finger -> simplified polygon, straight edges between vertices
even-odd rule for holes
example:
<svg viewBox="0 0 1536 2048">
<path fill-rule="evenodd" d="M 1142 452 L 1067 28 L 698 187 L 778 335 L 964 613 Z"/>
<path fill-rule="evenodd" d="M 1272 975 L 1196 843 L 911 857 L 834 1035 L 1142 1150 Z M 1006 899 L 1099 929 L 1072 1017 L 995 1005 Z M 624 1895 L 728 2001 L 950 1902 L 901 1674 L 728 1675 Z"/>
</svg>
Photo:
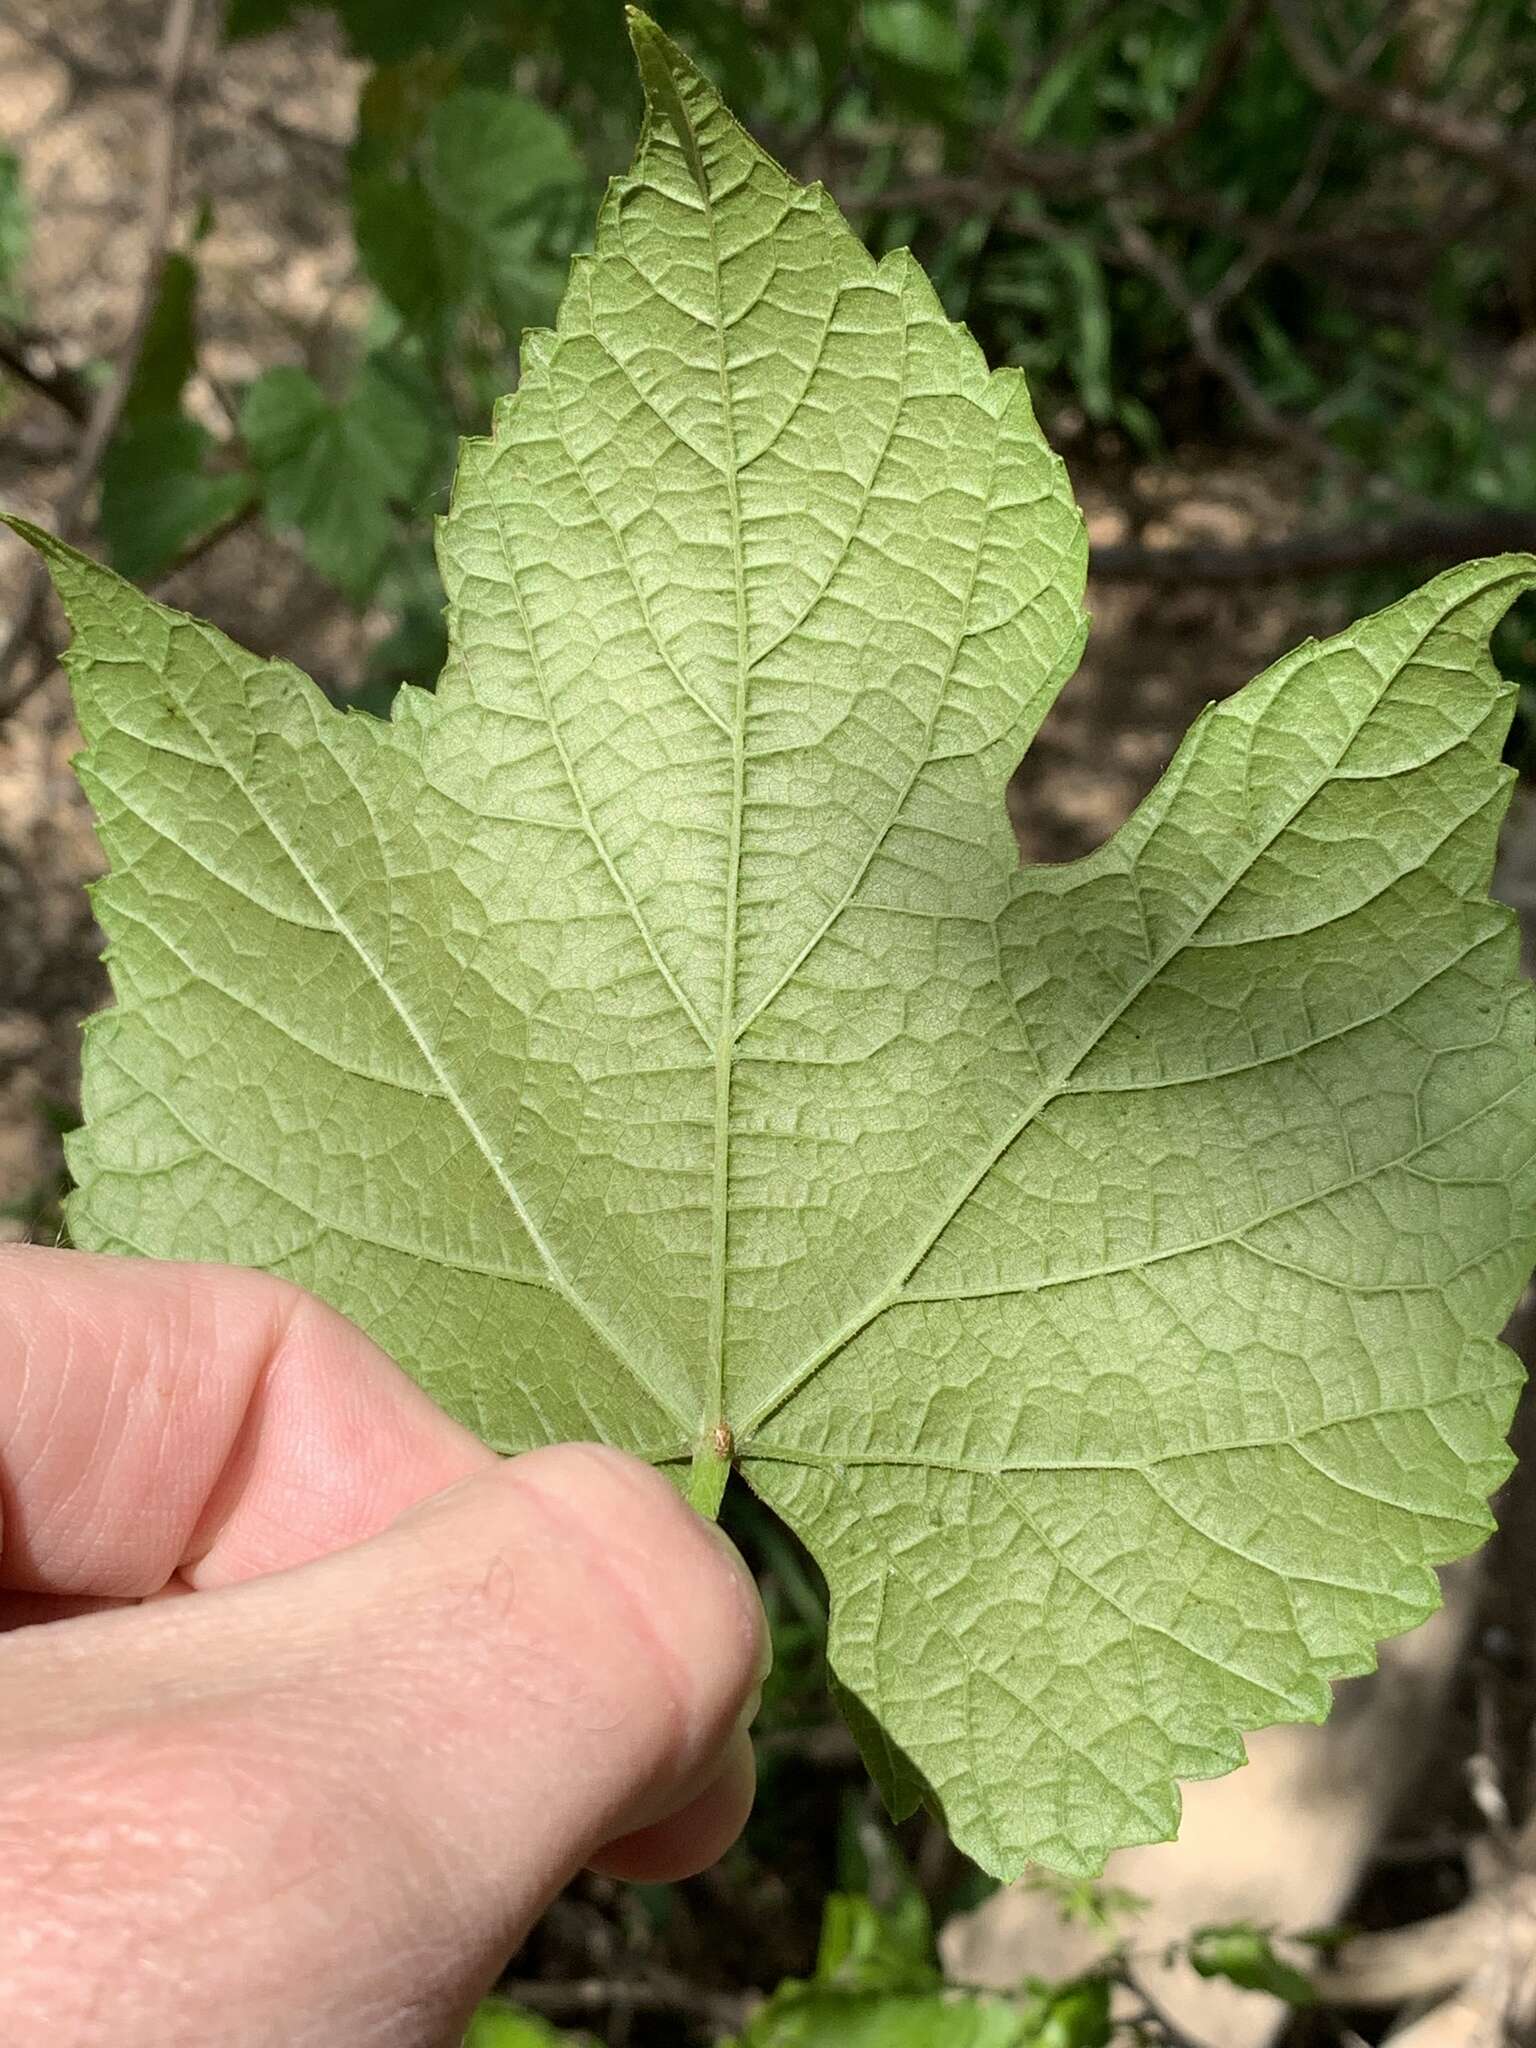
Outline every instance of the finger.
<svg viewBox="0 0 1536 2048">
<path fill-rule="evenodd" d="M 127 1603 L 81 1596 L 53 1595 L 0 1591 L 0 1634 L 16 1629 L 82 1617 L 96 1612 L 109 1611 Z"/>
<path fill-rule="evenodd" d="M 199 1587 L 213 1587 L 303 1561 L 380 1531 L 411 1503 L 493 1462 L 493 1455 L 442 1413 L 350 1322 L 285 1282 L 241 1269 L 105 1258 L 30 1248 L 0 1249 L 0 1587 L 29 1594 L 129 1598 L 156 1592 L 179 1573 Z"/>
<path fill-rule="evenodd" d="M 175 1984 L 176 2040 L 321 2041 L 335 2048 L 395 2039 L 381 2016 L 408 2009 L 416 2040 L 445 2039 L 555 1890 L 605 1842 L 646 1830 L 646 1869 L 672 1875 L 720 1849 L 741 1799 L 735 1752 L 732 1735 L 761 1676 L 764 1627 L 753 1587 L 724 1544 L 658 1475 L 613 1451 L 572 1445 L 533 1453 L 451 1487 L 372 1540 L 286 1574 L 11 1637 L 0 1643 L 0 1981 L 7 1985 L 8 2042 L 72 2041 L 163 2048 L 166 1984 Z"/>
<path fill-rule="evenodd" d="M 755 1759 L 749 1732 L 742 1726 L 732 1739 L 721 1767 L 701 1792 L 666 1818 L 608 1844 L 591 1859 L 591 1868 L 602 1874 L 637 1883 L 669 1882 L 696 1874 L 718 1860 L 738 1838 L 751 1811 L 756 1785 Z"/>
</svg>

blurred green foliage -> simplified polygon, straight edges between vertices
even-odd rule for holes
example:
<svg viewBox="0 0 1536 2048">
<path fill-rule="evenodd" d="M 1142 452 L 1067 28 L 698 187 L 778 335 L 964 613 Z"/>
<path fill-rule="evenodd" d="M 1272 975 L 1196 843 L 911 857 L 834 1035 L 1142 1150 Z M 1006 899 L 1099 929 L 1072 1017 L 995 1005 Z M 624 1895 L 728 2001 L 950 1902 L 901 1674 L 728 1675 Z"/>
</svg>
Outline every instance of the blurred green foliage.
<svg viewBox="0 0 1536 2048">
<path fill-rule="evenodd" d="M 23 186 L 21 162 L 14 152 L 0 148 L 0 316 L 17 317 L 23 309 L 19 278 L 30 245 L 30 218 Z"/>
<path fill-rule="evenodd" d="M 1241 1988 L 1264 1992 L 1295 2006 L 1311 2005 L 1317 1995 L 1307 1977 L 1277 1954 L 1271 1935 L 1247 1922 L 1196 1930 L 1186 1947 L 1190 1966 L 1202 1977 L 1223 1979 Z"/>
<path fill-rule="evenodd" d="M 825 1903 L 813 1976 L 780 1984 L 730 2048 L 1105 2048 L 1111 2038 L 1109 1978 L 1078 1979 L 1054 1986 L 1030 1985 L 1019 1998 L 1007 2000 L 944 1989 L 927 1901 L 898 1856 L 887 1843 L 876 1869 L 867 1871 L 868 1889 L 832 1892 Z"/>
</svg>

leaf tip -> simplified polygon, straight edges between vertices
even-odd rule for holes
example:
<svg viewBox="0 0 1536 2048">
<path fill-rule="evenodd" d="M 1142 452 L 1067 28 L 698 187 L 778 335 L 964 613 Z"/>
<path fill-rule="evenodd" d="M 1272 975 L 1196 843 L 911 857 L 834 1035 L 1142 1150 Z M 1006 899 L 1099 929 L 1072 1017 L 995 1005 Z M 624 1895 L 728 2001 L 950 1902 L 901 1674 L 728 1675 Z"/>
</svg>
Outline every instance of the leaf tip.
<svg viewBox="0 0 1536 2048">
<path fill-rule="evenodd" d="M 647 156 L 658 122 L 672 131 L 694 184 L 707 205 L 709 198 L 709 178 L 700 145 L 699 130 L 721 109 L 719 98 L 711 84 L 683 52 L 643 10 L 632 5 L 626 7 L 626 22 L 646 103 L 646 114 L 636 161 L 637 169 Z"/>
<path fill-rule="evenodd" d="M 46 530 L 21 515 L 0 509 L 0 524 L 8 528 L 20 539 L 46 557 L 51 549 L 62 547 L 63 543 Z"/>
<path fill-rule="evenodd" d="M 7 527 L 40 556 L 46 566 L 65 609 L 69 613 L 71 596 L 80 591 L 91 578 L 120 581 L 115 572 L 70 545 L 59 536 L 18 514 L 0 511 L 0 523 Z"/>
<path fill-rule="evenodd" d="M 694 68 L 648 13 L 638 6 L 628 4 L 624 10 L 627 30 L 648 102 L 654 106 L 657 97 L 656 88 L 665 81 L 675 93 L 677 81 L 694 75 Z"/>
</svg>

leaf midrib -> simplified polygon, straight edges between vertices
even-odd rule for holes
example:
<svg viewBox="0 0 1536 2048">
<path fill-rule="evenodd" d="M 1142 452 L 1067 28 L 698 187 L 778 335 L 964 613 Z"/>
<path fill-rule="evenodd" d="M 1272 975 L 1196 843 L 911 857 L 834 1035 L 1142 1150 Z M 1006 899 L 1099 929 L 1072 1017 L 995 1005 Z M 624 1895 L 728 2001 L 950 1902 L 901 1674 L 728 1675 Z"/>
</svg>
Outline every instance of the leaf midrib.
<svg viewBox="0 0 1536 2048">
<path fill-rule="evenodd" d="M 737 645 L 732 751 L 732 791 L 719 1008 L 714 1055 L 714 1169 L 712 1183 L 708 1352 L 710 1380 L 700 1421 L 700 1443 L 726 1422 L 725 1389 L 730 1190 L 730 1166 L 741 855 L 745 789 L 746 702 L 750 661 L 735 420 L 727 354 L 723 280 L 715 208 L 697 143 L 679 99 L 678 110 L 685 152 L 702 198 L 709 242 L 715 309 L 715 338 L 725 460 L 724 479 L 730 521 Z"/>
</svg>

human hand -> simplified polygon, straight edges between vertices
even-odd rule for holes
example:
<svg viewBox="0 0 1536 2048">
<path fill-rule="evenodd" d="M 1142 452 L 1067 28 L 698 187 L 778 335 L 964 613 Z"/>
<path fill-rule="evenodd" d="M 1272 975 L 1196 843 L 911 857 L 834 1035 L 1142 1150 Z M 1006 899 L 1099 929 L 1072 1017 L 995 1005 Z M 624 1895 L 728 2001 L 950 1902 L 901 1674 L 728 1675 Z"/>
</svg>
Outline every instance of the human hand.
<svg viewBox="0 0 1536 2048">
<path fill-rule="evenodd" d="M 504 1463 L 439 1411 L 352 1325 L 311 1298 L 259 1273 L 12 1248 L 0 1252 L 0 1630 L 0 1686 L 0 2040 L 18 2048 L 438 2048 L 457 2040 L 475 2003 L 550 1897 L 584 1863 L 633 1878 L 679 1878 L 713 1861 L 737 1835 L 751 1801 L 752 1761 L 744 1725 L 764 1668 L 766 1634 L 753 1586 L 731 1549 L 656 1473 L 611 1449 L 562 1445 Z"/>
</svg>

